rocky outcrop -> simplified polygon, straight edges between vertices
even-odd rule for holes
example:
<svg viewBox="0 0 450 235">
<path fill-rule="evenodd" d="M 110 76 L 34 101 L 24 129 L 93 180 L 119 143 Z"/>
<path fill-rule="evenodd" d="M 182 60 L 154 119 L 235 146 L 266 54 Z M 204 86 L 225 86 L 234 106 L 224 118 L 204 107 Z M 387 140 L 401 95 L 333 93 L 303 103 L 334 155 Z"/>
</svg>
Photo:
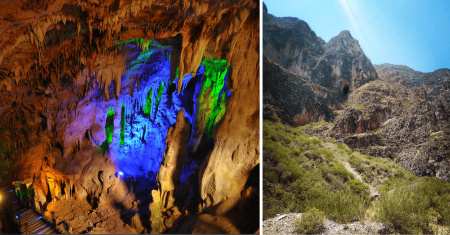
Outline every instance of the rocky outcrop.
<svg viewBox="0 0 450 235">
<path fill-rule="evenodd" d="M 97 123 L 94 123 L 89 130 L 90 138 L 94 141 L 96 145 L 99 145 L 105 141 L 106 139 L 105 129 Z"/>
<path fill-rule="evenodd" d="M 302 125 L 314 120 L 328 119 L 333 115 L 330 111 L 337 105 L 347 99 L 347 94 L 358 87 L 378 78 L 377 74 L 373 66 L 362 50 L 357 40 L 352 37 L 349 31 L 343 31 L 338 35 L 327 42 L 316 36 L 306 22 L 292 17 L 276 17 L 266 12 L 263 15 L 264 31 L 263 40 L 264 54 L 280 66 L 303 78 L 303 85 L 309 86 L 311 90 L 326 98 L 327 102 L 313 102 L 306 98 L 304 104 L 299 106 L 289 101 L 285 104 L 277 103 L 264 103 L 289 113 L 283 120 L 288 120 L 292 124 Z M 280 81 L 284 77 L 264 73 L 267 79 Z M 263 92 L 276 93 L 268 84 Z M 286 106 L 292 110 L 287 112 Z M 286 96 L 292 99 L 300 98 Z M 291 89 L 297 89 L 296 85 Z"/>
<path fill-rule="evenodd" d="M 386 63 L 379 65 L 373 65 L 380 79 L 390 83 L 400 83 L 403 85 L 410 87 L 420 87 L 420 78 L 423 73 L 415 71 L 407 66 L 403 65 L 396 65 Z"/>
<path fill-rule="evenodd" d="M 329 135 L 342 141 L 352 148 L 358 148 L 361 152 L 380 157 L 389 157 L 393 159 L 405 168 L 416 174 L 421 176 L 425 175 L 432 176 L 446 180 L 450 180 L 449 170 L 450 166 L 450 138 L 448 114 L 439 102 L 427 101 L 427 92 L 423 87 L 409 89 L 405 86 L 398 83 L 390 83 L 379 80 L 368 83 L 354 91 L 343 105 L 345 109 L 337 111 L 339 115 L 334 121 L 334 127 L 329 131 Z M 442 88 L 438 100 L 447 100 L 450 94 L 448 88 Z"/>
<path fill-rule="evenodd" d="M 410 88 L 417 87 L 422 87 L 426 90 L 427 94 L 427 99 L 431 101 L 436 101 L 441 93 L 441 89 L 445 87 L 450 81 L 450 70 L 446 68 L 427 73 L 416 71 L 404 65 L 394 65 L 385 63 L 380 65 L 374 65 L 375 68 L 380 79 L 392 83 L 400 83 Z"/>
</svg>

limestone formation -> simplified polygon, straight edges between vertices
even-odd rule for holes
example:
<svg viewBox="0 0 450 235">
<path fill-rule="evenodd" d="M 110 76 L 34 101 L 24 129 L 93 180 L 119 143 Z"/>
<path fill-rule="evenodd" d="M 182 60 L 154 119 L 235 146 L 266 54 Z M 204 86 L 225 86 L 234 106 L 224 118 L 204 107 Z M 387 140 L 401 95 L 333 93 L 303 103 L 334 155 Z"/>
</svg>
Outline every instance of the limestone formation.
<svg viewBox="0 0 450 235">
<path fill-rule="evenodd" d="M 105 141 L 106 139 L 105 129 L 97 123 L 94 123 L 89 130 L 90 136 L 97 146 L 98 145 L 99 145 Z"/>
<path fill-rule="evenodd" d="M 184 119 L 184 110 L 180 110 L 177 115 L 177 121 L 174 127 L 170 127 L 167 137 L 166 144 L 166 148 L 162 164 L 157 176 L 158 186 L 159 184 L 158 190 L 152 190 L 153 203 L 150 206 L 152 226 L 152 233 L 163 233 L 168 228 L 172 227 L 174 221 L 180 217 L 181 215 L 180 209 L 175 205 L 175 196 L 181 188 L 180 176 L 189 141 L 190 124 L 189 121 Z M 170 216 L 163 216 L 168 214 Z"/>
<path fill-rule="evenodd" d="M 7 181 L 33 179 L 39 200 L 51 200 L 49 210 L 69 193 L 78 205 L 87 202 L 93 209 L 106 210 L 116 206 L 128 210 L 140 210 L 142 226 L 151 233 L 154 216 L 146 208 L 150 202 L 170 202 L 179 209 L 180 215 L 195 214 L 233 198 L 245 199 L 237 196 L 249 188 L 245 183 L 259 161 L 259 2 L 254 0 L 177 1 L 173 0 L 153 1 L 97 1 L 49 0 L 37 2 L 7 0 L 0 3 L 0 91 L 0 129 L 2 166 L 1 177 Z M 175 155 L 171 152 L 178 143 L 169 130 L 177 121 L 181 109 L 190 126 L 183 130 L 183 149 L 176 158 L 178 165 L 165 171 L 163 157 Z M 226 71 L 217 83 L 217 89 L 210 93 L 200 90 L 203 84 L 210 83 L 205 66 L 207 59 L 224 62 Z M 186 151 L 190 141 L 197 138 L 190 133 L 206 133 L 198 127 L 208 125 L 208 138 L 192 141 L 201 146 L 201 151 Z M 201 108 L 207 107 L 208 115 L 198 119 L 196 113 Z M 167 230 L 175 220 L 171 213 L 164 225 Z M 124 231 L 108 223 L 108 232 Z M 74 233 L 88 232 L 81 229 L 86 224 L 83 219 L 79 231 L 74 227 Z M 251 229 L 243 231 L 254 233 L 254 226 L 240 225 Z M 201 92 L 212 97 L 201 100 Z M 159 183 L 168 181 L 158 187 L 155 175 L 159 177 Z M 162 194 L 151 194 L 157 188 Z M 175 198 L 183 203 L 176 205 Z"/>
</svg>

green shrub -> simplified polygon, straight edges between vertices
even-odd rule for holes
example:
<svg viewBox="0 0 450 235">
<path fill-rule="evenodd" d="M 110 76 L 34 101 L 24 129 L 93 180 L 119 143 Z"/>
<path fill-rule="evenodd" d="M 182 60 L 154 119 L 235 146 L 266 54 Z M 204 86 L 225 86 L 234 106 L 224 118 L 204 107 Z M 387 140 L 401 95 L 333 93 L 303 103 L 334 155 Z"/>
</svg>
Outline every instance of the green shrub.
<svg viewBox="0 0 450 235">
<path fill-rule="evenodd" d="M 363 196 L 352 190 L 346 182 L 354 178 L 337 158 L 338 154 L 346 154 L 350 149 L 345 145 L 340 145 L 339 153 L 335 153 L 334 144 L 324 146 L 321 139 L 307 135 L 299 128 L 280 123 L 273 123 L 269 121 L 264 121 L 263 128 L 264 171 L 263 192 L 263 219 L 274 217 L 278 214 L 297 212 L 302 213 L 313 207 L 320 209 L 327 216 L 337 221 L 350 221 L 362 217 L 369 204 Z"/>
<path fill-rule="evenodd" d="M 344 144 L 337 144 L 337 147 L 338 149 L 343 151 L 344 152 L 351 152 L 350 148 L 346 145 Z"/>
<path fill-rule="evenodd" d="M 329 191 L 325 193 L 323 197 L 318 198 L 310 203 L 315 207 L 322 211 L 326 214 L 328 218 L 336 221 L 340 223 L 346 223 L 352 221 L 361 220 L 364 216 L 366 210 L 370 204 L 370 199 L 367 197 L 362 197 L 356 194 L 350 190 L 338 190 L 340 191 L 331 192 Z"/>
<path fill-rule="evenodd" d="M 332 167 L 331 166 L 331 171 L 337 176 L 338 176 L 343 179 L 344 183 L 345 182 L 349 180 L 354 179 L 354 178 L 353 174 L 348 171 L 345 167 L 339 164 L 340 165 L 336 165 Z"/>
<path fill-rule="evenodd" d="M 309 139 L 305 139 L 302 143 L 304 145 L 306 145 L 310 147 L 310 149 L 314 149 L 314 147 L 318 147 L 323 148 L 323 146 L 320 139 L 316 137 L 313 137 Z"/>
<path fill-rule="evenodd" d="M 426 177 L 416 177 L 412 181 L 409 179 L 400 180 L 394 179 L 396 187 L 395 190 L 384 194 L 380 201 L 380 207 L 379 211 L 376 215 L 376 219 L 386 224 L 390 232 L 413 234 L 434 233 L 431 224 L 436 224 L 446 226 L 450 226 L 450 184 L 439 179 Z"/>
<path fill-rule="evenodd" d="M 296 233 L 309 234 L 317 233 L 321 230 L 325 228 L 324 223 L 324 216 L 323 212 L 322 212 L 317 209 L 313 207 L 305 213 L 303 213 L 301 218 L 300 220 L 298 219 L 294 221 L 294 230 Z"/>
<path fill-rule="evenodd" d="M 370 188 L 359 180 L 355 179 L 352 180 L 348 181 L 347 183 L 350 187 L 350 189 L 358 194 L 362 195 L 367 194 L 367 190 Z"/>
<path fill-rule="evenodd" d="M 270 172 L 268 173 L 264 173 L 264 179 L 265 179 L 272 183 L 277 183 L 278 181 L 278 175 L 274 172 Z"/>
<path fill-rule="evenodd" d="M 337 143 L 337 141 L 335 139 L 327 138 L 325 139 L 324 140 L 324 141 L 332 143 Z"/>
</svg>

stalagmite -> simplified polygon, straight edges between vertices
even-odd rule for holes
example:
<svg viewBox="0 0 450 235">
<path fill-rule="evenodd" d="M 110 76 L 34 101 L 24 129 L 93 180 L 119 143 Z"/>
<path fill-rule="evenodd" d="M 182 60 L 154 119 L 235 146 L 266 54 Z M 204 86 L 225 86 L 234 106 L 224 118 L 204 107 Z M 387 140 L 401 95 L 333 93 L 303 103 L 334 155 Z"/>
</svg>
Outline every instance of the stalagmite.
<svg viewBox="0 0 450 235">
<path fill-rule="evenodd" d="M 190 122 L 184 117 L 184 110 L 179 110 L 177 116 L 177 121 L 174 128 L 173 126 L 169 129 L 166 141 L 166 149 L 163 157 L 163 161 L 157 177 L 159 188 L 152 191 L 153 203 L 150 204 L 150 208 L 152 219 L 152 233 L 162 233 L 173 224 L 173 222 L 181 216 L 179 209 L 175 205 L 175 195 L 181 187 L 180 177 L 189 141 Z M 167 218 L 162 217 L 162 213 L 169 210 L 171 211 L 172 216 Z"/>
</svg>

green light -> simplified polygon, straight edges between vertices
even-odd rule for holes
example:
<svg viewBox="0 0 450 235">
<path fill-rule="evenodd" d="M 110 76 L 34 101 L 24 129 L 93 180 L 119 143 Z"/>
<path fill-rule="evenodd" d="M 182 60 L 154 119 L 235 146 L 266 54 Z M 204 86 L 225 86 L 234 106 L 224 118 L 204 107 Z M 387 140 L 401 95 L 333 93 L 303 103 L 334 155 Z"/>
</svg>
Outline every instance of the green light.
<svg viewBox="0 0 450 235">
<path fill-rule="evenodd" d="M 111 107 L 109 107 L 109 110 L 107 114 L 107 118 L 105 126 L 106 138 L 106 140 L 102 143 L 101 148 L 104 150 L 102 151 L 107 151 L 109 147 L 109 145 L 112 141 L 112 139 L 114 128 L 114 110 L 111 109 Z"/>
<path fill-rule="evenodd" d="M 120 145 L 121 147 L 124 143 L 125 128 L 126 118 L 126 110 L 122 101 L 122 105 L 121 120 L 121 128 L 120 141 Z"/>
<path fill-rule="evenodd" d="M 151 112 L 152 98 L 153 94 L 152 92 L 152 88 L 150 88 L 149 92 L 148 90 L 146 105 L 145 104 L 144 115 L 148 117 L 149 117 Z"/>
<path fill-rule="evenodd" d="M 224 79 L 228 70 L 227 66 L 227 60 L 205 59 L 201 62 L 204 67 L 204 82 L 202 87 L 201 94 L 199 100 L 200 105 L 199 110 L 199 114 L 205 113 L 206 118 L 205 129 L 205 133 L 208 139 L 214 139 L 213 130 L 216 123 L 220 121 L 225 113 L 226 109 L 226 90 L 223 90 L 225 82 Z M 221 97 L 219 97 L 221 93 L 222 90 L 222 93 Z"/>
<path fill-rule="evenodd" d="M 157 109 L 161 101 L 161 99 L 164 89 L 165 84 L 163 80 L 158 88 L 157 92 L 156 105 L 156 109 Z"/>
</svg>

